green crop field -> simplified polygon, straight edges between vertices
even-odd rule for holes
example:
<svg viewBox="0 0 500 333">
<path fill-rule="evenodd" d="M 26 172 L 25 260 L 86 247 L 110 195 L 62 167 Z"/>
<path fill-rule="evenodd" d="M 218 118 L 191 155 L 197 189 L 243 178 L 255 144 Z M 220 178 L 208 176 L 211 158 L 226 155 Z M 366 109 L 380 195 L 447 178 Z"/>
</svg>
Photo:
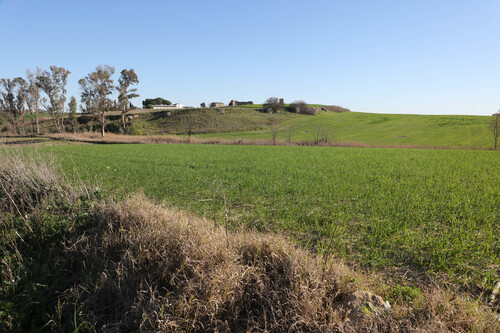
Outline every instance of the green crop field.
<svg viewBox="0 0 500 333">
<path fill-rule="evenodd" d="M 335 142 L 355 142 L 393 146 L 404 145 L 444 147 L 479 148 L 493 148 L 493 137 L 490 127 L 492 120 L 489 116 L 455 116 L 375 114 L 354 112 L 339 113 L 327 112 L 321 112 L 312 116 L 301 115 L 279 123 L 276 127 L 278 140 L 286 141 L 314 141 L 318 133 L 328 133 L 328 140 Z M 204 134 L 200 137 L 218 137 L 232 139 L 241 138 L 270 140 L 272 136 L 272 127 L 257 131 L 248 131 Z"/>
<path fill-rule="evenodd" d="M 262 230 L 283 231 L 313 251 L 323 251 L 332 237 L 335 254 L 368 267 L 385 268 L 403 266 L 415 271 L 428 274 L 439 273 L 451 281 L 491 288 L 500 267 L 500 155 L 495 151 L 424 150 L 313 147 L 172 145 L 103 145 L 99 146 L 63 146 L 38 148 L 43 152 L 50 152 L 61 159 L 64 169 L 70 174 L 77 172 L 86 182 L 97 183 L 104 189 L 119 197 L 131 192 L 142 191 L 148 196 L 210 218 L 216 217 L 219 223 L 224 223 L 224 193 L 227 201 L 230 227 L 242 226 Z"/>
</svg>

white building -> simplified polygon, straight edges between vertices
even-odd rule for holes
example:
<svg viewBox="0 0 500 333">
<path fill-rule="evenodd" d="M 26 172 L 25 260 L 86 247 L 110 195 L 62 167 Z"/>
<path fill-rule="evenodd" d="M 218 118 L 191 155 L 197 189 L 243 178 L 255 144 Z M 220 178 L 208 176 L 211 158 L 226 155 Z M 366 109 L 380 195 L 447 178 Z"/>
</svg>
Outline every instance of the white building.
<svg viewBox="0 0 500 333">
<path fill-rule="evenodd" d="M 151 108 L 154 109 L 158 110 L 175 109 L 182 109 L 184 106 L 182 104 L 178 103 L 171 105 L 151 105 Z"/>
</svg>

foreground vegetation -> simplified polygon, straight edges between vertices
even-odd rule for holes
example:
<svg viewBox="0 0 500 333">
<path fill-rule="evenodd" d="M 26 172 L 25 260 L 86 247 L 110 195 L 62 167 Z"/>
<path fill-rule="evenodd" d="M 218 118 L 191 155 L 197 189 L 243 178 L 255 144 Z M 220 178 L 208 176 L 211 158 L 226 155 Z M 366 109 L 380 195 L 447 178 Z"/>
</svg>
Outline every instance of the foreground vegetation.
<svg viewBox="0 0 500 333">
<path fill-rule="evenodd" d="M 62 175 L 57 164 L 37 155 L 2 152 L 0 163 L 0 257 L 0 331 L 189 331 L 193 332 L 220 331 L 246 332 L 251 331 L 288 332 L 361 331 L 464 331 L 498 332 L 500 325 L 494 313 L 478 303 L 472 303 L 433 286 L 423 291 L 403 286 L 388 286 L 372 278 L 349 271 L 338 259 L 326 253 L 320 258 L 294 246 L 282 236 L 244 231 L 232 232 L 209 221 L 152 203 L 141 195 L 135 195 L 115 203 L 98 188 L 84 186 L 78 178 L 71 180 Z M 383 295 L 390 303 L 367 290 Z"/>
<path fill-rule="evenodd" d="M 286 231 L 310 249 L 322 252 L 331 242 L 335 254 L 365 266 L 391 270 L 396 267 L 426 277 L 439 277 L 471 290 L 491 291 L 499 269 L 499 199 L 498 192 L 500 159 L 495 151 L 461 151 L 306 147 L 156 145 L 107 145 L 103 146 L 82 146 L 54 147 L 49 150 L 63 159 L 64 168 L 70 173 L 76 171 L 87 180 L 97 180 L 103 189 L 121 195 L 141 190 L 148 196 L 220 221 L 225 214 L 222 192 L 226 198 L 230 225 L 260 230 Z"/>
</svg>

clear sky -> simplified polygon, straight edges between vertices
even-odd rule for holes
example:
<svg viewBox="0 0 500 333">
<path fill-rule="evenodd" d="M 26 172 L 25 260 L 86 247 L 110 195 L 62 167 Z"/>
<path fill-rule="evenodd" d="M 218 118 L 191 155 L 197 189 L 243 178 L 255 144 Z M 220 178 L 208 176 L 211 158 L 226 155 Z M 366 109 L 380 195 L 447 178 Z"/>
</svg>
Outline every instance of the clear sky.
<svg viewBox="0 0 500 333">
<path fill-rule="evenodd" d="M 161 97 L 190 106 L 217 101 L 227 103 L 232 99 L 261 103 L 269 96 L 283 97 L 287 103 L 300 98 L 311 103 L 340 105 L 355 111 L 389 113 L 489 115 L 500 109 L 500 0 L 286 0 L 220 1 L 216 0 L 138 1 L 0 0 L 0 77 L 25 76 L 26 69 L 49 68 L 52 64 L 70 69 L 68 94 L 79 98 L 80 92 L 77 82 L 101 63 L 116 67 L 115 81 L 123 68 L 133 68 L 138 73 L 140 98 L 132 102 L 138 106 L 144 98 Z"/>
</svg>

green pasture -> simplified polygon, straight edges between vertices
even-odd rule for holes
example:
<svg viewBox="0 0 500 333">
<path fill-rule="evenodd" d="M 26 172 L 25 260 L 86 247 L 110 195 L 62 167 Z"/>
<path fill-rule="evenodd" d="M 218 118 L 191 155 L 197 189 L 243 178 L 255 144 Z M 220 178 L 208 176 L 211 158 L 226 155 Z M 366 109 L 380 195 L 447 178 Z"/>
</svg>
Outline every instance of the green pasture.
<svg viewBox="0 0 500 333">
<path fill-rule="evenodd" d="M 397 146 L 424 146 L 470 148 L 480 148 L 485 149 L 493 147 L 493 136 L 490 126 L 492 119 L 487 116 L 456 116 L 376 114 L 353 112 L 340 113 L 326 112 L 321 112 L 313 116 L 301 115 L 261 130 L 202 134 L 201 137 L 218 137 L 232 139 L 242 138 L 271 140 L 273 133 L 273 127 L 279 140 L 296 142 L 303 141 L 314 141 L 318 137 L 326 137 L 328 141 Z"/>
<path fill-rule="evenodd" d="M 148 196 L 224 223 L 224 195 L 228 209 L 230 226 L 284 232 L 314 251 L 323 251 L 333 238 L 332 246 L 336 255 L 369 267 L 384 268 L 403 266 L 425 274 L 442 273 L 452 280 L 491 288 L 500 268 L 500 156 L 497 151 L 429 150 L 311 147 L 194 145 L 95 145 L 91 146 L 72 146 L 40 147 L 40 151 L 53 154 L 60 159 L 69 175 L 77 174 L 88 183 L 97 183 L 100 187 L 118 197 L 141 190 Z"/>
</svg>

